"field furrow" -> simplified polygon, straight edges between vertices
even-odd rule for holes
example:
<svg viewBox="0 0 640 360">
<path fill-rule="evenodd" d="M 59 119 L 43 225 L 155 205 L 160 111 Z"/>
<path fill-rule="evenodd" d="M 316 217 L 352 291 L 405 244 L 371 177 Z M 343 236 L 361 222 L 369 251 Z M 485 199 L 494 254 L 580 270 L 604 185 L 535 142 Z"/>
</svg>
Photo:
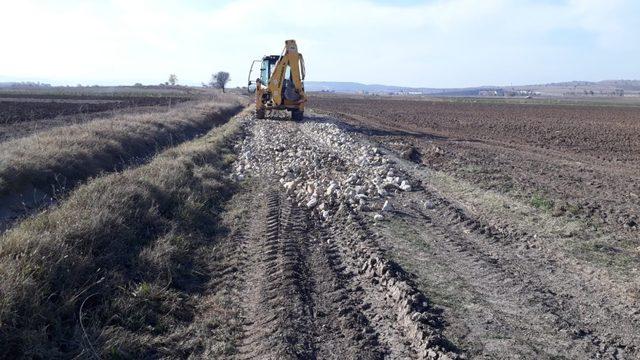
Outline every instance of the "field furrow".
<svg viewBox="0 0 640 360">
<path fill-rule="evenodd" d="M 241 109 L 238 103 L 201 102 L 178 107 L 168 112 L 118 115 L 112 118 L 101 119 L 88 123 L 61 127 L 27 137 L 0 143 L 0 231 L 6 229 L 16 219 L 53 203 L 79 184 L 92 177 L 142 164 L 155 154 L 165 149 L 191 139 L 226 121 Z"/>
</svg>

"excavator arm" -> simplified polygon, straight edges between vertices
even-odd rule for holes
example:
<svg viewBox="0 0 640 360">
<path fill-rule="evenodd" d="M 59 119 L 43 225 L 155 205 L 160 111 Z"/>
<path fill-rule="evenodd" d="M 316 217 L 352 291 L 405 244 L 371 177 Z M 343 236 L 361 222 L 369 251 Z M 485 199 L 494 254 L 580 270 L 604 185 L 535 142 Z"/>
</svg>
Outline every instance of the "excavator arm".
<svg viewBox="0 0 640 360">
<path fill-rule="evenodd" d="M 306 100 L 303 84 L 305 70 L 304 69 L 304 61 L 302 55 L 298 52 L 295 40 L 287 40 L 285 43 L 285 48 L 282 55 L 276 64 L 273 74 L 269 81 L 268 88 L 272 95 L 274 104 L 279 105 L 296 105 L 304 103 Z M 285 93 L 290 93 L 294 96 L 287 97 Z M 293 86 L 293 89 L 287 89 L 286 86 Z"/>
<path fill-rule="evenodd" d="M 304 59 L 298 51 L 295 40 L 287 40 L 283 51 L 280 56 L 273 55 L 263 57 L 260 77 L 256 81 L 256 114 L 258 118 L 264 118 L 266 110 L 290 110 L 293 120 L 302 120 L 304 111 L 304 104 L 307 100 L 304 90 L 304 84 L 305 72 Z M 251 78 L 254 63 L 250 71 L 249 80 L 249 87 L 252 83 Z"/>
</svg>

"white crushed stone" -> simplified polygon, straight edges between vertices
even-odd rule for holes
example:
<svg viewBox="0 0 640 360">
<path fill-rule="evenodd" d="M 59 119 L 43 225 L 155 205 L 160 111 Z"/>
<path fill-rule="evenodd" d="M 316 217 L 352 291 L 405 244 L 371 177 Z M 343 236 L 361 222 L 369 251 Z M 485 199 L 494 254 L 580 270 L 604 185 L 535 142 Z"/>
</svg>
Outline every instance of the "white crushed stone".
<svg viewBox="0 0 640 360">
<path fill-rule="evenodd" d="M 330 219 L 340 206 L 348 206 L 357 211 L 369 211 L 373 209 L 375 201 L 379 203 L 398 191 L 411 191 L 411 185 L 405 174 L 394 167 L 393 161 L 381 154 L 377 148 L 357 141 L 334 124 L 318 122 L 295 123 L 275 120 L 257 120 L 252 118 L 248 120 L 249 134 L 239 146 L 239 158 L 234 167 L 234 177 L 239 180 L 249 176 L 268 177 L 276 177 L 283 188 L 300 206 L 306 206 L 323 219 Z M 387 201 L 383 207 L 383 211 L 392 211 L 392 205 Z M 385 218 L 380 214 L 374 214 L 374 220 L 378 221 Z"/>
</svg>

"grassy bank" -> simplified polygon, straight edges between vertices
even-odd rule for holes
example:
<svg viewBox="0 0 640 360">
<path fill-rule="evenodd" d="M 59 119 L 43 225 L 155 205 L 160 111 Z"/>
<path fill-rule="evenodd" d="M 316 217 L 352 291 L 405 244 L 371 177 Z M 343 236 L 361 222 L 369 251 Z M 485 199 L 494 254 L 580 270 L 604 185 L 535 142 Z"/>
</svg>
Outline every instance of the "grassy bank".
<svg viewBox="0 0 640 360">
<path fill-rule="evenodd" d="M 217 222 L 221 205 L 233 191 L 234 186 L 225 176 L 225 169 L 234 159 L 232 148 L 241 128 L 240 119 L 234 118 L 228 123 L 195 140 L 163 152 L 146 165 L 122 172 L 100 177 L 78 188 L 61 204 L 21 223 L 3 235 L 0 243 L 0 357 L 11 358 L 18 356 L 41 358 L 81 357 L 134 358 L 167 356 L 184 357 L 162 343 L 170 341 L 172 330 L 192 321 L 193 313 L 192 299 L 208 278 L 205 268 L 194 254 L 212 242 L 221 229 Z"/>
<path fill-rule="evenodd" d="M 183 104 L 168 112 L 159 112 L 144 114 L 118 115 L 82 124 L 68 126 L 22 138 L 0 143 L 0 197 L 32 187 L 50 193 L 70 187 L 78 182 L 105 171 L 109 171 L 119 168 L 139 158 L 147 156 L 167 146 L 173 145 L 189 139 L 196 135 L 207 131 L 241 109 L 239 102 L 202 102 Z"/>
</svg>

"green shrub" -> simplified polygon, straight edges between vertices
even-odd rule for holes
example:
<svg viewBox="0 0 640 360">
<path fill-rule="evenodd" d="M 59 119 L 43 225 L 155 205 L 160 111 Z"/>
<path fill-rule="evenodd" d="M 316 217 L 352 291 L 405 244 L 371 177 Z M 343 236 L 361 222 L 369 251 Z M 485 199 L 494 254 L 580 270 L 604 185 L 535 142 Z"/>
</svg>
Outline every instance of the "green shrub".
<svg viewBox="0 0 640 360">
<path fill-rule="evenodd" d="M 550 210 L 552 209 L 554 205 L 554 201 L 549 199 L 545 197 L 541 194 L 535 194 L 531 197 L 530 202 L 530 204 L 535 207 L 539 209 L 546 210 Z"/>
</svg>

